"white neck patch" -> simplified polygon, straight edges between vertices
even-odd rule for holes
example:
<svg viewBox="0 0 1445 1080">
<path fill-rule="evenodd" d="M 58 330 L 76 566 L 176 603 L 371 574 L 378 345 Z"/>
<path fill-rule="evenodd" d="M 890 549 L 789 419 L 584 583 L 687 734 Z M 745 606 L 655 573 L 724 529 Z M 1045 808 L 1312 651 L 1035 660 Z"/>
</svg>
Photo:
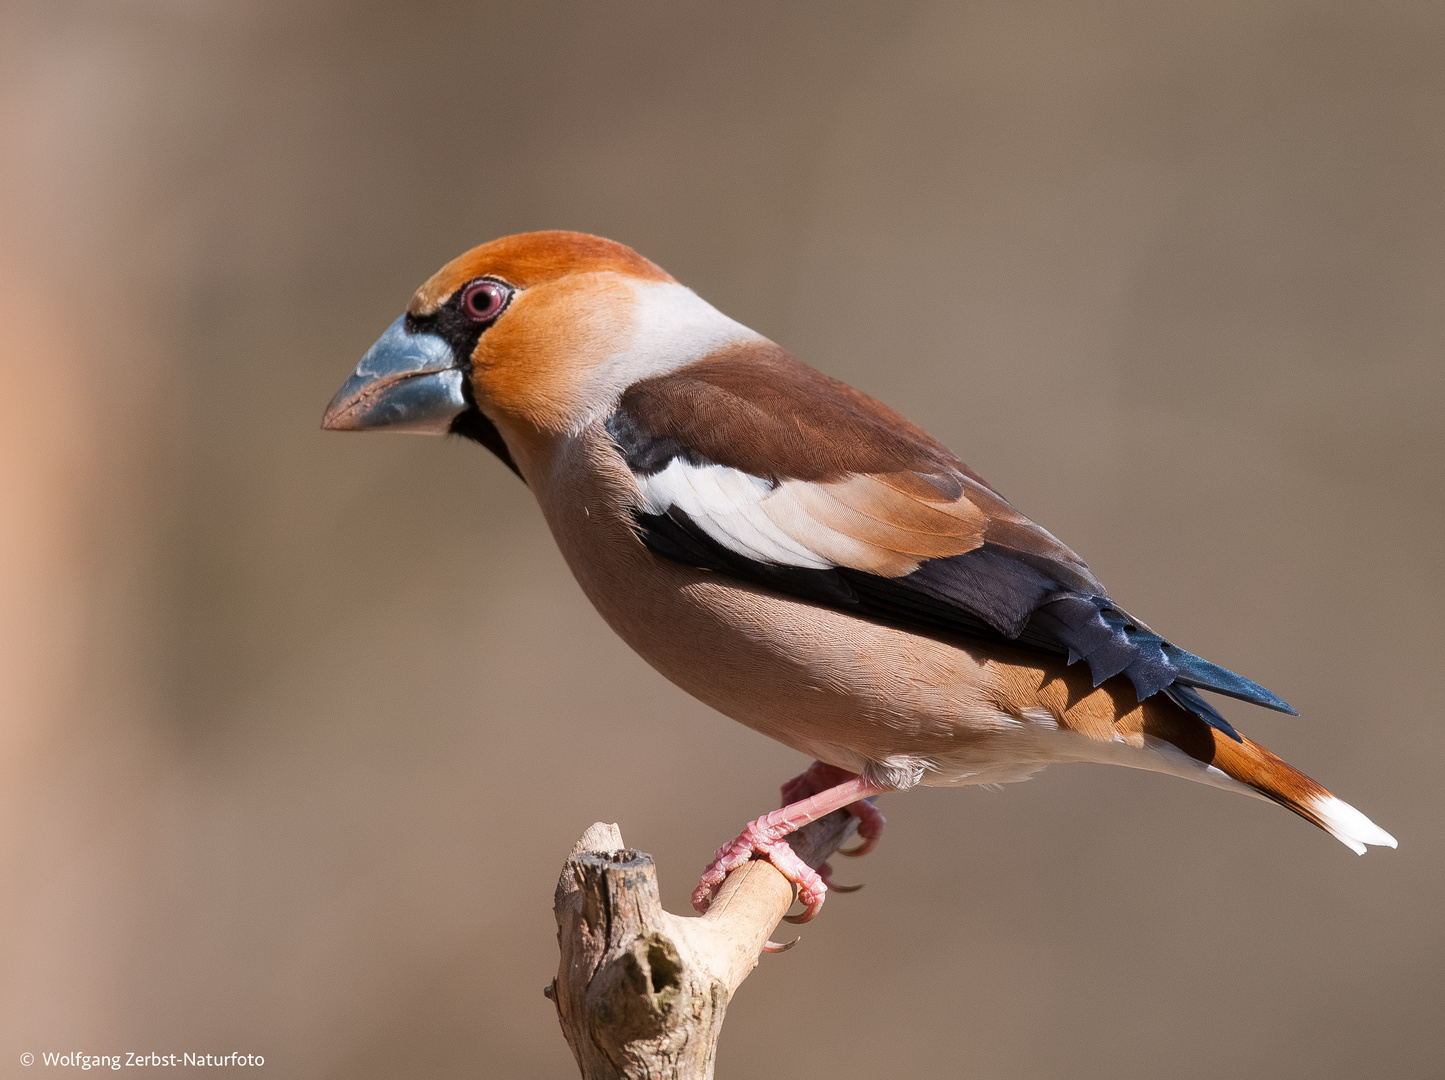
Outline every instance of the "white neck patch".
<svg viewBox="0 0 1445 1080">
<path fill-rule="evenodd" d="M 679 283 L 629 280 L 634 296 L 632 333 L 626 344 L 615 352 L 594 372 L 585 399 L 600 404 L 577 429 L 598 418 L 600 413 L 611 409 L 622 392 L 631 384 L 652 376 L 665 374 L 699 360 L 727 346 L 767 341 L 763 336 L 719 311 L 692 291 Z"/>
</svg>

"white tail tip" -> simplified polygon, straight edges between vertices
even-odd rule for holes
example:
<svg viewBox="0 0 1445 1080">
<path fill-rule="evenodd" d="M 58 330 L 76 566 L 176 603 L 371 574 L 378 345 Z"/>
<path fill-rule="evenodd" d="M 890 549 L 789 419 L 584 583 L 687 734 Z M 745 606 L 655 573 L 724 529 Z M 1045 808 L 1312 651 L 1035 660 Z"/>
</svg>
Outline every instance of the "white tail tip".
<svg viewBox="0 0 1445 1080">
<path fill-rule="evenodd" d="M 1376 825 L 1354 807 L 1331 795 L 1322 795 L 1307 799 L 1307 806 L 1318 818 L 1328 832 L 1358 854 L 1364 854 L 1368 845 L 1398 847 L 1396 839 Z"/>
</svg>

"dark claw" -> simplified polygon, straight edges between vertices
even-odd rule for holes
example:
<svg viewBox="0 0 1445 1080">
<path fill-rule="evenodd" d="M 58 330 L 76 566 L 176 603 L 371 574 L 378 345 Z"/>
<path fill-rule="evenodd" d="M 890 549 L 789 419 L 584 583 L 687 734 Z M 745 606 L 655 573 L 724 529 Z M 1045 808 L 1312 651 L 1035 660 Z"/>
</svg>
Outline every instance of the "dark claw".
<svg viewBox="0 0 1445 1080">
<path fill-rule="evenodd" d="M 763 951 L 769 953 L 782 953 L 788 951 L 797 945 L 801 938 L 801 934 L 787 943 L 779 943 L 769 940 L 763 945 Z"/>
<path fill-rule="evenodd" d="M 862 884 L 846 886 L 835 884 L 832 877 L 833 871 L 831 866 L 827 861 L 818 866 L 817 871 L 828 889 L 846 893 L 856 892 L 862 888 Z"/>
<path fill-rule="evenodd" d="M 855 847 L 848 849 L 839 849 L 837 853 L 844 856 L 853 858 L 860 857 L 870 852 L 877 844 L 877 837 L 864 838 L 865 839 Z"/>
</svg>

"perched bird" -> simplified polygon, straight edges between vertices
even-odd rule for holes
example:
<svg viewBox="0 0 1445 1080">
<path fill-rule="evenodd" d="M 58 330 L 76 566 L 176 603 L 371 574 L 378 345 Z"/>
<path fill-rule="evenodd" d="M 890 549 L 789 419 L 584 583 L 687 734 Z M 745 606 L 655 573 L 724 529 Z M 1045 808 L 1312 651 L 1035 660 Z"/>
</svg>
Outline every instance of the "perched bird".
<svg viewBox="0 0 1445 1080">
<path fill-rule="evenodd" d="M 796 858 L 783 837 L 807 822 L 842 807 L 858 816 L 866 850 L 883 824 L 868 797 L 915 787 L 1021 781 L 1051 762 L 1101 762 L 1163 772 L 1274 801 L 1314 823 L 1357 852 L 1397 842 L 1358 811 L 1236 730 L 1199 692 L 1208 690 L 1284 712 L 1294 711 L 1271 691 L 1180 648 L 1116 605 L 1083 561 L 940 444 L 885 405 L 801 362 L 767 339 L 723 314 L 629 247 L 586 234 L 552 231 L 503 237 L 465 253 L 430 278 L 357 366 L 325 412 L 326 429 L 456 433 L 485 445 L 528 484 L 576 580 L 610 626 L 661 674 L 719 711 L 816 759 L 817 764 L 784 788 L 785 807 L 758 819 L 718 852 L 693 897 L 703 911 L 728 871 L 761 852 L 795 883 L 809 919 L 822 903 L 827 880 Z"/>
</svg>

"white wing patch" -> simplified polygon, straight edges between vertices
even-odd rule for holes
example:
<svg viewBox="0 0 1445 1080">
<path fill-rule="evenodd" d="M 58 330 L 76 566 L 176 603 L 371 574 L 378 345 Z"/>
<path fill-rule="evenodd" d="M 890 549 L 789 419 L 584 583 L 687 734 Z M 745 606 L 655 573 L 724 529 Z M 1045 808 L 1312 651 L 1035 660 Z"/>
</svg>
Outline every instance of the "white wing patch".
<svg viewBox="0 0 1445 1080">
<path fill-rule="evenodd" d="M 857 515 L 836 500 L 830 489 L 838 486 L 789 479 L 775 485 L 765 479 L 718 464 L 694 465 L 676 457 L 662 470 L 651 475 L 634 474 L 647 514 L 664 514 L 673 507 L 681 511 L 708 537 L 738 554 L 765 564 L 816 569 L 832 569 L 845 566 L 893 577 L 917 568 L 919 557 L 866 541 L 825 524 L 820 517 L 831 517 L 835 523 Z"/>
<path fill-rule="evenodd" d="M 831 570 L 836 565 L 806 547 L 777 524 L 762 505 L 778 491 L 769 481 L 738 470 L 714 464 L 695 466 L 675 457 L 663 471 L 647 476 L 635 474 L 647 513 L 661 515 L 674 507 L 688 515 L 695 525 L 716 542 L 745 557 L 770 564 Z"/>
</svg>

